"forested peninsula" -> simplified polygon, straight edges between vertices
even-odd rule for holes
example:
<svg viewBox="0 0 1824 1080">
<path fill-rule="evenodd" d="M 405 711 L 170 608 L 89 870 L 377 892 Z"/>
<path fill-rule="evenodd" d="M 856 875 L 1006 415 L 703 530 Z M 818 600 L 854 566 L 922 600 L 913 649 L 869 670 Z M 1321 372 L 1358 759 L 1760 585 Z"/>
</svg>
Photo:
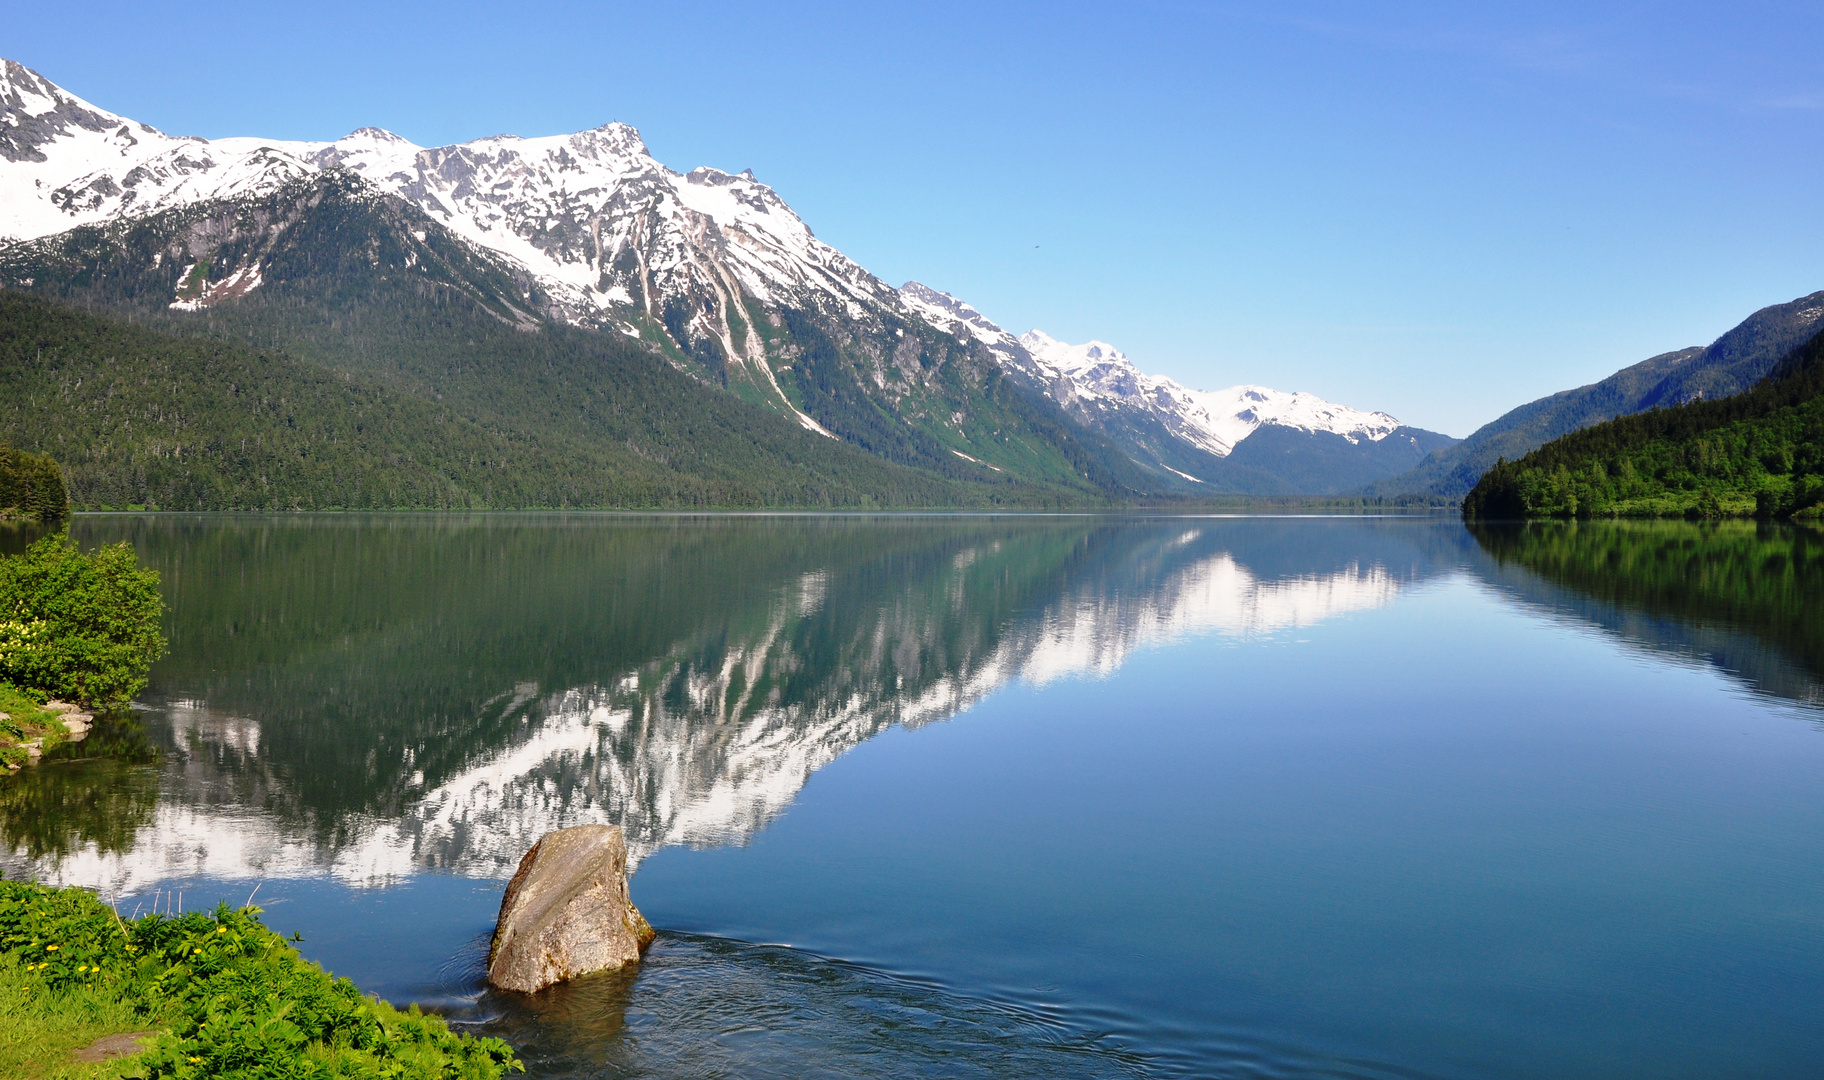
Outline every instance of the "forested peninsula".
<svg viewBox="0 0 1824 1080">
<path fill-rule="evenodd" d="M 1824 516 L 1824 334 L 1793 350 L 1765 379 L 1743 394 L 1625 416 L 1561 437 L 1514 461 L 1500 461 L 1482 477 L 1462 503 L 1465 519 L 1644 517 L 1819 519 Z"/>
</svg>

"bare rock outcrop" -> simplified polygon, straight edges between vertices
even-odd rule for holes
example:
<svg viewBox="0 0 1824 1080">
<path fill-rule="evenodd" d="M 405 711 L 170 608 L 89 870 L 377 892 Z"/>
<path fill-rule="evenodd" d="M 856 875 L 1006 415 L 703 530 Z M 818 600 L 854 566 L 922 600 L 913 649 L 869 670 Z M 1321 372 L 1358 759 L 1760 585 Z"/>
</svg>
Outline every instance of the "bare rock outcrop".
<svg viewBox="0 0 1824 1080">
<path fill-rule="evenodd" d="M 626 847 L 621 828 L 591 824 L 547 833 L 528 851 L 507 888 L 488 955 L 488 983 L 498 988 L 531 993 L 567 979 L 638 962 L 655 932 L 631 902 L 626 879 Z"/>
</svg>

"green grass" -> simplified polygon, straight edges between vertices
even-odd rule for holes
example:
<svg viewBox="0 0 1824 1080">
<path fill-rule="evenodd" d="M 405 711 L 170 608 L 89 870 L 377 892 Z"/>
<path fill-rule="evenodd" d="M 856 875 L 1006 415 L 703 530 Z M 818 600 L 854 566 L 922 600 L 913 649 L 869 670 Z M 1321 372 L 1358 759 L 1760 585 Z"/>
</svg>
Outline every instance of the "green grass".
<svg viewBox="0 0 1824 1080">
<path fill-rule="evenodd" d="M 117 995 L 78 987 L 56 991 L 44 991 L 13 955 L 0 954 L 0 1014 L 7 1018 L 0 1026 L 0 1080 L 84 1080 L 120 1077 L 136 1068 L 138 1055 L 99 1063 L 76 1063 L 71 1055 L 105 1036 L 151 1030 L 143 1017 Z"/>
<path fill-rule="evenodd" d="M 41 707 L 41 697 L 30 694 L 6 682 L 0 682 L 0 713 L 7 714 L 8 719 L 0 720 L 0 768 L 26 761 L 27 753 L 18 744 L 28 740 L 42 737 L 47 751 L 64 740 L 66 730 L 59 715 Z"/>
<path fill-rule="evenodd" d="M 77 1067 L 68 1055 L 104 1035 L 143 1030 L 159 1033 L 131 1065 L 131 1073 L 146 1080 L 392 1078 L 399 1080 L 495 1080 L 519 1066 L 505 1042 L 452 1033 L 440 1017 L 399 1011 L 303 959 L 289 943 L 259 922 L 259 909 L 218 907 L 213 913 L 125 920 L 85 890 L 0 881 L 0 1006 L 8 1010 L 9 1027 L 0 1037 L 0 1076 L 121 1076 L 118 1066 Z"/>
</svg>

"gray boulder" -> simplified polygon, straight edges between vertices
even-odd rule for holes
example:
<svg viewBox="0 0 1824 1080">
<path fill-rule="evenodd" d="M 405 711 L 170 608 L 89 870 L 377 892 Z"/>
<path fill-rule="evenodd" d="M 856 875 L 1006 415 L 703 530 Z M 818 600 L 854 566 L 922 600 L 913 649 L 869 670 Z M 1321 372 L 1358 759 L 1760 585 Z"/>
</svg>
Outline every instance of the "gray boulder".
<svg viewBox="0 0 1824 1080">
<path fill-rule="evenodd" d="M 655 936 L 652 928 L 631 902 L 626 879 L 626 846 L 620 827 L 589 825 L 546 833 L 525 855 L 504 896 L 488 959 L 488 983 L 499 988 L 530 993 L 581 975 L 636 963 Z"/>
</svg>

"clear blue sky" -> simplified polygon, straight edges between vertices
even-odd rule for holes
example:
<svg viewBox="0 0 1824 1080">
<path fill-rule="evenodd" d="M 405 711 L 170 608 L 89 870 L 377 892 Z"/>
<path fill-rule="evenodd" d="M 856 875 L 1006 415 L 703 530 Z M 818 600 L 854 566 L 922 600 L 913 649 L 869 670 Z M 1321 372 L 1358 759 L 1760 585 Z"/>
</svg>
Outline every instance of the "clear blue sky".
<svg viewBox="0 0 1824 1080">
<path fill-rule="evenodd" d="M 1306 391 L 1459 436 L 1524 400 L 1593 380 L 1659 351 L 1707 342 L 1755 309 L 1824 287 L 1824 4 L 1659 4 L 1263 3 L 1001 4 L 533 3 L 185 4 L 0 0 L 0 50 L 95 103 L 174 133 L 328 139 L 372 123 L 428 145 L 499 133 L 552 134 L 626 120 L 671 167 L 754 168 L 828 241 L 894 285 L 912 277 L 965 298 L 1008 329 L 1114 342 L 1147 368 L 1208 389 L 1247 381 Z"/>
</svg>

